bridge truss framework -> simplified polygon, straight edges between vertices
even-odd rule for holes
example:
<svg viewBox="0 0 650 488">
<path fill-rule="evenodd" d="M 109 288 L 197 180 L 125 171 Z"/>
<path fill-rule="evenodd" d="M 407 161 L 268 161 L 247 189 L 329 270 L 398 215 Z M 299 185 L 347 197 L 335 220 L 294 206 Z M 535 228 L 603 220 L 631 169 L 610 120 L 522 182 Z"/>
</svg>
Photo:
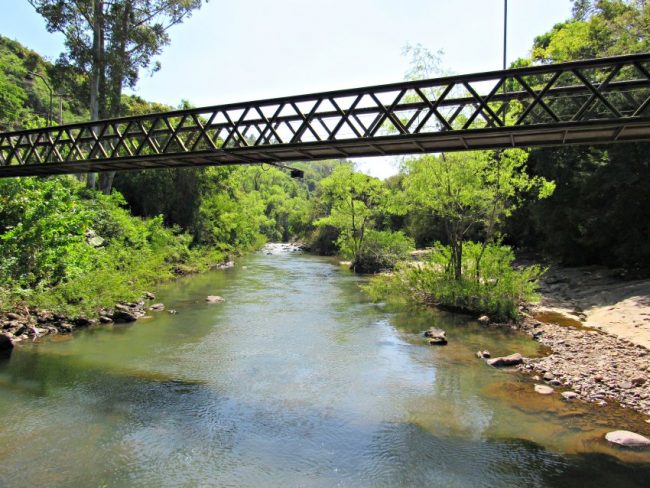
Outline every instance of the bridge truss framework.
<svg viewBox="0 0 650 488">
<path fill-rule="evenodd" d="M 19 131 L 0 133 L 0 177 L 44 175 L 85 172 L 271 162 L 283 162 L 497 148 L 609 143 L 650 140 L 650 53 L 639 54 L 406 82 L 255 101 Z"/>
</svg>

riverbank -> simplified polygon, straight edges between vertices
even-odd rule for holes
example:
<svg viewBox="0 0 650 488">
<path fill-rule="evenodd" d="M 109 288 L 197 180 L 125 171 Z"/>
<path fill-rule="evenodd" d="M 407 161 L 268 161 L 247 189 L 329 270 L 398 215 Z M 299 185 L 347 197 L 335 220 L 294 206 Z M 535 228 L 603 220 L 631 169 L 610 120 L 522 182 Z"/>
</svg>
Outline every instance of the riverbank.
<svg viewBox="0 0 650 488">
<path fill-rule="evenodd" d="M 139 320 L 151 318 L 151 313 L 162 312 L 176 314 L 174 309 L 166 309 L 163 303 L 154 303 L 156 295 L 149 291 L 145 291 L 141 296 L 133 301 L 120 301 L 111 306 L 104 306 L 97 309 L 95 313 L 73 314 L 67 314 L 61 311 L 46 309 L 32 306 L 28 303 L 15 307 L 8 311 L 0 312 L 0 352 L 12 349 L 14 345 L 53 335 L 67 334 L 93 325 L 119 323 L 127 323 Z M 175 277 L 180 277 L 199 273 L 210 270 L 224 270 L 232 268 L 236 265 L 232 259 L 219 263 L 207 264 L 207 254 L 201 262 L 197 261 L 193 262 L 193 266 L 184 266 L 175 272 Z M 268 243 L 259 251 L 268 255 L 289 253 L 303 251 L 306 247 L 300 243 Z"/>
<path fill-rule="evenodd" d="M 575 392 L 576 398 L 604 406 L 615 401 L 624 407 L 632 408 L 646 415 L 650 415 L 650 330 L 650 280 L 625 281 L 612 271 L 602 268 L 591 267 L 587 268 L 550 268 L 540 283 L 541 302 L 524 311 L 524 318 L 519 327 L 552 351 L 547 357 L 526 359 L 520 369 L 537 376 L 550 386 Z"/>
<path fill-rule="evenodd" d="M 111 306 L 105 306 L 97 309 L 96 313 L 74 314 L 67 314 L 60 311 L 44 309 L 26 304 L 15 307 L 11 311 L 0 312 L 0 351 L 10 351 L 17 344 L 28 341 L 33 341 L 46 336 L 68 334 L 74 331 L 98 324 L 127 323 L 142 319 L 151 318 L 146 313 L 166 310 L 164 305 L 152 303 L 156 297 L 152 292 L 147 291 L 143 293 L 141 298 L 135 301 L 121 301 Z M 234 261 L 231 260 L 202 267 L 185 267 L 174 275 L 179 277 L 198 273 L 204 269 L 222 270 L 234 267 Z M 167 310 L 166 313 L 175 313 L 175 310 Z"/>
</svg>

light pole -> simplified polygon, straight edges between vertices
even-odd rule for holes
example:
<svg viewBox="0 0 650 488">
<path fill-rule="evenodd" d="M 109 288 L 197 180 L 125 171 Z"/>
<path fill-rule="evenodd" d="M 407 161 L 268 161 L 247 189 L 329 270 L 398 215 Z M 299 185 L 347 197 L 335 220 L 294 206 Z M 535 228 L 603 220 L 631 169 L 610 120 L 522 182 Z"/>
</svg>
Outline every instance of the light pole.
<svg viewBox="0 0 650 488">
<path fill-rule="evenodd" d="M 50 97 L 49 100 L 49 108 L 47 120 L 47 125 L 50 126 L 52 125 L 53 98 L 54 91 L 48 82 L 45 77 L 38 73 L 32 71 L 28 71 L 26 75 L 26 79 L 30 81 L 34 81 L 34 77 L 38 77 L 43 81 L 49 92 Z"/>
<path fill-rule="evenodd" d="M 506 68 L 507 56 L 507 20 L 508 4 L 508 0 L 504 0 L 504 14 L 503 37 L 503 70 L 507 69 Z"/>
</svg>

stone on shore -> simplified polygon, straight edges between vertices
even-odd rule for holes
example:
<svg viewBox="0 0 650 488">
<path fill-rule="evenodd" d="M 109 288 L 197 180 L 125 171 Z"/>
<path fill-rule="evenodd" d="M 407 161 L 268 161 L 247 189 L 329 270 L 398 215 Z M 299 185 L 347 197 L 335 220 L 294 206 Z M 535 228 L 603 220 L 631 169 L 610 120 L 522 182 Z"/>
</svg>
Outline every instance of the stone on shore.
<svg viewBox="0 0 650 488">
<path fill-rule="evenodd" d="M 223 297 L 219 296 L 212 296 L 212 295 L 206 297 L 206 302 L 210 304 L 217 304 L 225 302 L 225 300 Z"/>
<path fill-rule="evenodd" d="M 630 431 L 620 430 L 610 432 L 605 435 L 606 440 L 612 443 L 625 447 L 646 447 L 650 446 L 650 439 L 647 438 L 639 434 Z"/>
<path fill-rule="evenodd" d="M 119 323 L 126 323 L 136 321 L 140 315 L 135 311 L 127 309 L 120 308 L 116 308 L 113 314 L 112 318 L 114 322 Z"/>
<path fill-rule="evenodd" d="M 428 343 L 431 345 L 447 345 L 446 332 L 440 329 L 432 327 L 424 332 L 424 336 L 429 339 Z"/>
<path fill-rule="evenodd" d="M 523 358 L 520 353 L 515 353 L 510 355 L 487 360 L 487 363 L 491 366 L 497 367 L 501 367 L 514 366 L 523 363 Z"/>
<path fill-rule="evenodd" d="M 572 391 L 566 391 L 561 393 L 562 398 L 567 401 L 572 401 L 578 398 L 578 394 Z"/>
<path fill-rule="evenodd" d="M 154 300 L 156 298 L 155 294 L 154 294 L 150 292 L 145 292 L 144 295 L 145 298 L 149 300 Z"/>
<path fill-rule="evenodd" d="M 535 393 L 536 392 L 543 395 L 548 395 L 553 394 L 555 390 L 551 387 L 546 385 L 540 385 L 538 384 L 534 386 Z"/>
<path fill-rule="evenodd" d="M 77 327 L 87 327 L 96 323 L 96 320 L 87 318 L 88 317 L 80 316 L 73 320 L 74 325 Z"/>
</svg>

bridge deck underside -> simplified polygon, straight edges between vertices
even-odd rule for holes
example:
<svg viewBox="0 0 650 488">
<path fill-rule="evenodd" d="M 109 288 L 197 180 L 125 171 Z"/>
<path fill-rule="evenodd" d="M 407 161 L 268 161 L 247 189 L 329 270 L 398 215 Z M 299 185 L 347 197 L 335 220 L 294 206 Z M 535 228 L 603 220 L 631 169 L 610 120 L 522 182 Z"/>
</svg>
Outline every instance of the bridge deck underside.
<svg viewBox="0 0 650 488">
<path fill-rule="evenodd" d="M 650 141 L 650 57 L 650 53 L 401 83 L 194 109 L 6 133 L 0 133 L 0 177 L 219 165 L 282 162 L 504 148 Z"/>
</svg>

